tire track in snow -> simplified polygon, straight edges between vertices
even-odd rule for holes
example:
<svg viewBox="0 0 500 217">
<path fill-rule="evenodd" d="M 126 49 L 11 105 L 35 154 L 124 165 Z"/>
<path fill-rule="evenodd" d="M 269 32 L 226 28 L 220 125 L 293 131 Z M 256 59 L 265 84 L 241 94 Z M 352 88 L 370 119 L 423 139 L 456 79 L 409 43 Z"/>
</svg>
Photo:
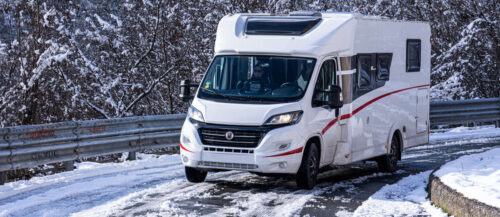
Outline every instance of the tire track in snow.
<svg viewBox="0 0 500 217">
<path fill-rule="evenodd" d="M 182 169 L 182 176 L 165 183 L 130 194 L 117 200 L 113 201 L 73 214 L 72 216 L 124 216 L 151 213 L 169 211 L 170 215 L 178 214 L 176 213 L 182 209 L 178 209 L 176 204 L 170 203 L 170 202 L 187 198 L 189 198 L 193 195 L 198 195 L 208 191 L 214 186 L 208 182 L 196 184 L 190 183 L 185 180 L 183 166 Z M 234 176 L 238 176 L 246 173 L 234 171 L 226 172 L 211 174 L 209 175 L 208 179 L 217 179 Z"/>
<path fill-rule="evenodd" d="M 355 190 L 354 184 L 366 182 L 375 177 L 392 175 L 388 173 L 374 173 L 349 180 L 342 181 L 334 184 L 328 183 L 323 183 L 311 191 L 296 189 L 294 179 L 260 177 L 246 172 L 231 172 L 215 173 L 209 175 L 206 183 L 192 184 L 182 180 L 178 180 L 138 192 L 116 201 L 74 214 L 73 216 L 141 216 L 145 215 L 164 216 L 190 215 L 195 216 L 203 215 L 210 216 L 289 216 L 298 214 L 305 203 L 324 193 L 340 188 Z"/>
</svg>

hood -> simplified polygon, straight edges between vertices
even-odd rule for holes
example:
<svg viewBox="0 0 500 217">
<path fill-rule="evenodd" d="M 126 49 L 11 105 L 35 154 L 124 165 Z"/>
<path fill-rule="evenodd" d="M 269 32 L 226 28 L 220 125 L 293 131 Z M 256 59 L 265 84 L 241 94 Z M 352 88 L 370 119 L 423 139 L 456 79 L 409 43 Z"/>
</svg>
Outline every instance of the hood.
<svg viewBox="0 0 500 217">
<path fill-rule="evenodd" d="M 237 103 L 216 102 L 216 101 L 205 100 L 196 98 L 191 105 L 202 112 L 206 123 L 229 125 L 235 125 L 258 126 L 262 125 L 267 119 L 274 115 L 287 112 L 301 110 L 299 103 L 300 102 L 270 104 L 259 104 Z"/>
</svg>

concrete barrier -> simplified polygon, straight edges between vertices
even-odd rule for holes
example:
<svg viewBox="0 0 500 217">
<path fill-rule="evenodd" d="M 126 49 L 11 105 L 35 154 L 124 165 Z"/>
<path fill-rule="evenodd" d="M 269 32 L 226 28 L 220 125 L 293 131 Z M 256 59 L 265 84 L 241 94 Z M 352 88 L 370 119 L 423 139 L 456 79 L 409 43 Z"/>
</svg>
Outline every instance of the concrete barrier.
<svg viewBox="0 0 500 217">
<path fill-rule="evenodd" d="M 467 197 L 448 186 L 443 183 L 437 176 L 433 176 L 435 171 L 439 170 L 439 168 L 431 173 L 429 178 L 428 191 L 430 199 L 434 205 L 441 208 L 446 212 L 451 215 L 458 217 L 500 217 L 500 208 L 495 207 L 485 204 L 474 199 L 467 198 Z"/>
</svg>

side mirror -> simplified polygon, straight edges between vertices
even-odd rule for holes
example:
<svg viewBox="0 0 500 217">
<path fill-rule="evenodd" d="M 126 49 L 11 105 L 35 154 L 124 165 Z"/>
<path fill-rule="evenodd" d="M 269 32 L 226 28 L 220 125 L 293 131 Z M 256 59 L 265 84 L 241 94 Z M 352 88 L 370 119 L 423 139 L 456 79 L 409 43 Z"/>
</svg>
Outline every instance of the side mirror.
<svg viewBox="0 0 500 217">
<path fill-rule="evenodd" d="M 200 84 L 192 83 L 191 83 L 189 79 L 185 79 L 180 82 L 180 92 L 179 96 L 184 102 L 188 102 L 190 100 L 194 98 L 195 97 L 191 95 L 191 87 L 198 87 L 199 85 Z"/>
<path fill-rule="evenodd" d="M 341 108 L 343 105 L 342 92 L 340 87 L 336 85 L 329 85 L 327 90 L 325 91 L 328 95 L 328 99 L 327 104 L 330 108 Z"/>
<path fill-rule="evenodd" d="M 342 92 L 340 87 L 336 85 L 329 85 L 327 89 L 319 89 L 315 90 L 315 94 L 318 94 L 314 96 L 314 102 L 319 105 L 328 106 L 329 108 L 333 108 L 337 109 L 342 107 L 343 105 Z"/>
</svg>

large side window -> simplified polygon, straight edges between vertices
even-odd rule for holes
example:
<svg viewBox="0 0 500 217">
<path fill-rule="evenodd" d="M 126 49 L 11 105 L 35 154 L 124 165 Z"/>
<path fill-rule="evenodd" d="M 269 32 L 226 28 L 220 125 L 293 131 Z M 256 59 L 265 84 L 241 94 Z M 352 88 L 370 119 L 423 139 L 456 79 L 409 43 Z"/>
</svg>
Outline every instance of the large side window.
<svg viewBox="0 0 500 217">
<path fill-rule="evenodd" d="M 421 61 L 421 40 L 419 39 L 408 39 L 407 42 L 406 64 L 406 71 L 409 72 L 416 72 L 420 71 Z"/>
<path fill-rule="evenodd" d="M 328 89 L 328 86 L 336 84 L 335 79 L 335 64 L 334 60 L 327 60 L 322 64 L 315 86 L 315 90 L 313 99 L 312 106 L 315 107 L 321 106 L 321 104 L 315 102 L 318 101 L 327 101 L 327 94 L 320 91 L 323 90 Z"/>
<path fill-rule="evenodd" d="M 385 81 L 389 80 L 390 70 L 391 63 L 392 57 L 392 53 L 380 53 L 382 54 L 377 54 L 377 80 L 380 81 Z"/>
<path fill-rule="evenodd" d="M 372 59 L 371 55 L 359 55 L 358 58 L 358 88 L 361 89 L 367 89 L 371 88 L 372 79 L 371 72 L 371 64 Z"/>
</svg>

